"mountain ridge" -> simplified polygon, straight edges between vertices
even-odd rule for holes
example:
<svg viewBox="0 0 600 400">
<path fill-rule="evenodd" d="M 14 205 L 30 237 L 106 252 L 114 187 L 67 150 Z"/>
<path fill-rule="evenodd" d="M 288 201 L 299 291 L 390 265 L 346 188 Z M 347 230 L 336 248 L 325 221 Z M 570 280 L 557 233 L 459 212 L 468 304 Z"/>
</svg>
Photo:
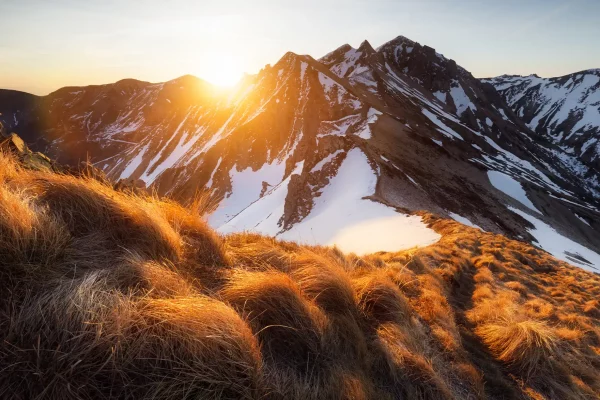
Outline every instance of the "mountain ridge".
<svg viewBox="0 0 600 400">
<path fill-rule="evenodd" d="M 386 215 L 391 209 L 413 212 L 423 209 L 469 221 L 483 229 L 538 243 L 545 225 L 600 253 L 596 232 L 598 228 L 599 186 L 587 177 L 590 170 L 575 157 L 563 152 L 554 142 L 531 131 L 495 90 L 431 48 L 400 36 L 375 49 L 366 41 L 357 50 L 346 44 L 319 59 L 288 52 L 276 63 L 247 78 L 231 92 L 215 96 L 209 89 L 196 87 L 194 78 L 131 87 L 121 92 L 116 85 L 68 91 L 30 112 L 39 119 L 32 121 L 24 117 L 22 126 L 33 125 L 37 130 L 40 147 L 53 157 L 78 161 L 90 154 L 93 162 L 111 178 L 138 181 L 164 195 L 188 202 L 197 191 L 210 190 L 219 206 L 209 219 L 214 227 L 227 230 L 256 229 L 275 236 L 296 233 L 295 239 L 301 241 L 322 207 L 356 202 Z M 341 170 L 351 170 L 361 165 L 362 181 L 349 182 L 353 199 L 329 194 Z M 355 230 L 365 222 L 353 213 L 356 225 L 351 229 L 342 219 L 325 220 L 338 230 Z M 259 206 L 268 211 L 259 222 L 247 216 Z M 570 250 L 562 249 L 556 253 L 566 259 Z M 326 245 L 335 238 L 316 238 Z M 8 107 L 0 102 L 0 113 Z M 371 198 L 367 203 L 360 202 L 363 197 Z"/>
</svg>

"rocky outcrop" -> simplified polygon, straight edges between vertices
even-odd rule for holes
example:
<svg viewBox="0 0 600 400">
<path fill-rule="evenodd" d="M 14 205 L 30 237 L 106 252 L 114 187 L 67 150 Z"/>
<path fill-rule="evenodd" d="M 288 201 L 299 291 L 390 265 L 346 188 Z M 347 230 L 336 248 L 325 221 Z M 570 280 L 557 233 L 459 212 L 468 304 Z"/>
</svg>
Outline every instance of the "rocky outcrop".
<svg viewBox="0 0 600 400">
<path fill-rule="evenodd" d="M 24 167 L 37 170 L 55 170 L 56 168 L 53 162 L 48 157 L 41 153 L 31 151 L 24 141 L 15 133 L 11 133 L 0 142 L 0 150 L 10 152 L 16 155 Z"/>
</svg>

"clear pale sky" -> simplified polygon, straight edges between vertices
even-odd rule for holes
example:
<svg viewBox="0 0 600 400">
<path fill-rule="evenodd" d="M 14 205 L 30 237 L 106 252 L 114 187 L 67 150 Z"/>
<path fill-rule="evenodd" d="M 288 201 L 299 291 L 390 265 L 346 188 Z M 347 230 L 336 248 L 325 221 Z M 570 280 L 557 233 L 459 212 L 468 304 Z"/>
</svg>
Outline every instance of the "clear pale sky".
<svg viewBox="0 0 600 400">
<path fill-rule="evenodd" d="M 345 43 L 357 46 L 366 38 L 376 47 L 400 34 L 435 48 L 479 77 L 506 73 L 556 76 L 590 68 L 600 68 L 600 0 L 594 0 L 343 0 L 277 0 L 171 0 L 0 0 L 0 88 L 11 88 L 39 94 L 46 94 L 63 86 L 110 83 L 127 77 L 156 82 L 169 80 L 185 74 L 192 74 L 219 84 L 232 83 L 245 72 L 255 73 L 266 64 L 274 64 L 287 50 L 319 57 Z"/>
</svg>

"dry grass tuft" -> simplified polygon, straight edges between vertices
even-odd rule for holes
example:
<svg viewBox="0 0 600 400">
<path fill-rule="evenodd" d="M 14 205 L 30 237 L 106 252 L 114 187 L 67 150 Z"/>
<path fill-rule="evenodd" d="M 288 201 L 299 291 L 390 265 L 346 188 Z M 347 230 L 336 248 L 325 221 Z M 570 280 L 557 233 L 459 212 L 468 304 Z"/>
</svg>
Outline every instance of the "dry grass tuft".
<svg viewBox="0 0 600 400">
<path fill-rule="evenodd" d="M 305 372 L 305 367 L 310 360 L 316 361 L 322 356 L 321 341 L 324 322 L 324 317 L 318 308 L 304 298 L 297 284 L 286 274 L 274 271 L 262 272 L 251 272 L 237 271 L 233 276 L 221 293 L 224 299 L 233 305 L 249 322 L 260 341 L 264 352 L 269 362 L 279 365 L 293 368 L 299 372 Z"/>
<path fill-rule="evenodd" d="M 373 321 L 377 324 L 387 322 L 396 322 L 400 323 L 409 318 L 409 306 L 407 300 L 398 288 L 386 275 L 379 271 L 376 271 L 356 279 L 354 282 L 354 290 L 356 294 L 356 300 L 361 310 L 368 319 Z"/>
<path fill-rule="evenodd" d="M 0 398 L 31 399 L 107 399 L 111 398 L 170 399 L 368 399 L 597 398 L 600 394 L 600 302 L 600 278 L 558 261 L 531 246 L 422 213 L 425 220 L 443 236 L 437 244 L 421 249 L 357 257 L 333 248 L 302 246 L 252 234 L 239 234 L 222 237 L 208 227 L 201 214 L 213 207 L 202 194 L 187 206 L 129 189 L 115 190 L 103 176 L 88 168 L 73 175 L 24 169 L 11 155 L 0 153 Z"/>
<path fill-rule="evenodd" d="M 547 365 L 550 358 L 557 356 L 556 346 L 557 338 L 551 328 L 542 322 L 528 320 L 520 321 L 501 319 L 493 323 L 484 324 L 477 328 L 476 332 L 497 359 L 517 369 L 523 376 L 528 377 L 537 372 Z"/>
</svg>

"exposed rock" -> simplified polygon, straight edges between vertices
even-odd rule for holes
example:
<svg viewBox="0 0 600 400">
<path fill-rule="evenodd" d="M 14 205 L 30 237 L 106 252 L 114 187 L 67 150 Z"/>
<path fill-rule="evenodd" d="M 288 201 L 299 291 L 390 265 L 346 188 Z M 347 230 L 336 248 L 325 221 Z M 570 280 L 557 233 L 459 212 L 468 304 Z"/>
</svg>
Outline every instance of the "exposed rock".
<svg viewBox="0 0 600 400">
<path fill-rule="evenodd" d="M 16 155 L 26 168 L 38 170 L 54 170 L 53 162 L 45 155 L 39 152 L 32 152 L 21 138 L 16 133 L 12 133 L 0 143 L 0 149 L 10 152 Z"/>
</svg>

